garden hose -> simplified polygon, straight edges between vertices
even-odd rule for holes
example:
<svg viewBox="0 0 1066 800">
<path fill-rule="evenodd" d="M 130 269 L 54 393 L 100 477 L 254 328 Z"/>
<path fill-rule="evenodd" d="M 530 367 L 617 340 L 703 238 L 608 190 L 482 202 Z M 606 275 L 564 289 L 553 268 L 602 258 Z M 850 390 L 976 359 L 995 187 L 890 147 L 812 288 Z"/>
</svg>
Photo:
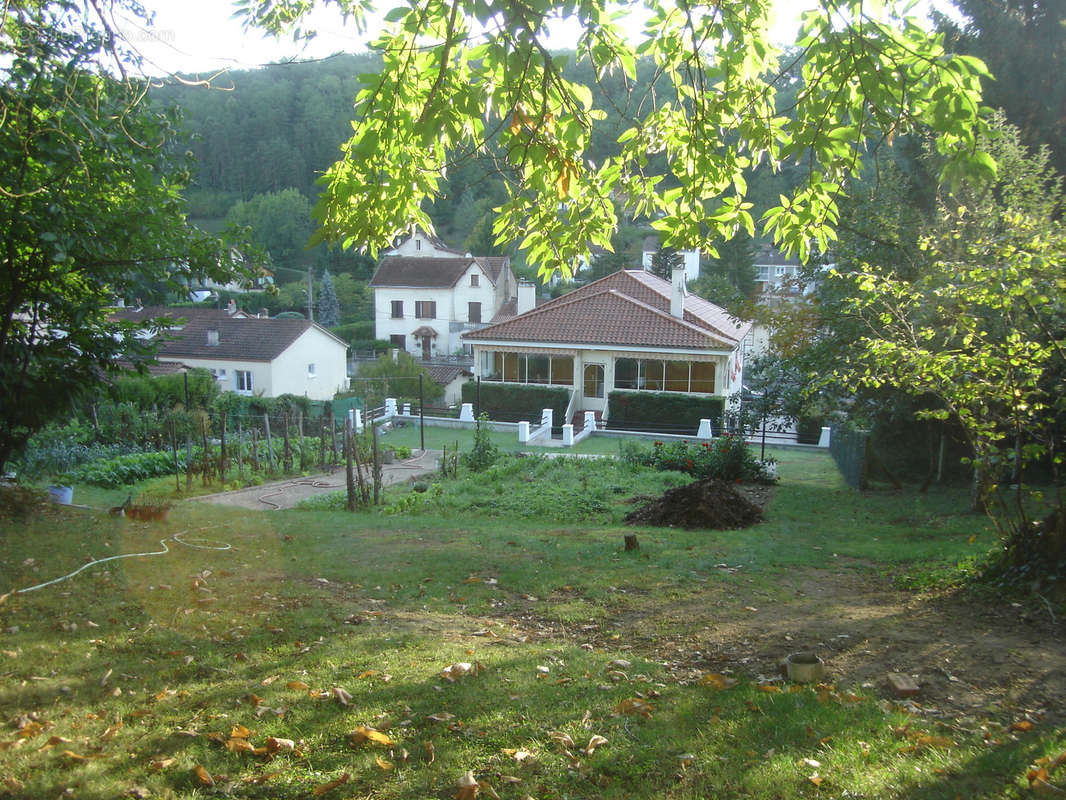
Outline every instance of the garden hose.
<svg viewBox="0 0 1066 800">
<path fill-rule="evenodd" d="M 186 541 L 183 537 L 191 531 L 185 530 L 159 540 L 162 550 L 117 555 L 90 561 L 68 574 L 27 588 L 15 589 L 0 597 L 4 599 L 15 594 L 22 594 L 38 590 L 72 578 L 90 567 L 112 561 L 129 558 L 163 555 L 169 553 L 168 541 L 172 541 L 190 548 L 203 550 L 224 551 L 232 549 L 232 545 L 224 542 L 216 543 L 209 539 L 200 538 L 194 541 Z M 197 529 L 197 531 L 211 530 L 221 526 L 211 526 Z"/>
</svg>

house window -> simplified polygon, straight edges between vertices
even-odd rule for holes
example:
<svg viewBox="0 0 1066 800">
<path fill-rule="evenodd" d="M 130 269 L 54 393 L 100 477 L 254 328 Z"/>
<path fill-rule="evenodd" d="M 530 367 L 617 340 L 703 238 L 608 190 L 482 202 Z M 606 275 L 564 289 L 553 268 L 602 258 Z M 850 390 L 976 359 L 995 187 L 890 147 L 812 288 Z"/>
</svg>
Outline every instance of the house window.
<svg viewBox="0 0 1066 800">
<path fill-rule="evenodd" d="M 786 266 L 777 266 L 775 269 L 775 273 L 776 277 L 783 277 L 786 273 Z"/>
<path fill-rule="evenodd" d="M 407 350 L 405 344 L 407 338 L 402 334 L 394 334 L 390 336 L 390 343 L 393 348 L 403 351 Z"/>
<path fill-rule="evenodd" d="M 715 390 L 715 363 L 709 362 L 662 361 L 662 360 L 620 358 L 616 360 L 614 386 L 618 389 L 705 393 L 712 394 Z"/>
<path fill-rule="evenodd" d="M 416 238 L 415 241 L 415 248 L 416 252 L 421 250 L 422 243 L 420 239 Z"/>
<path fill-rule="evenodd" d="M 481 380 L 506 382 L 572 386 L 574 381 L 574 359 L 569 356 L 528 355 L 511 353 L 487 351 L 481 354 Z"/>
<path fill-rule="evenodd" d="M 235 379 L 237 391 L 241 393 L 251 393 L 253 390 L 253 385 L 252 372 L 244 370 L 235 370 Z"/>
<path fill-rule="evenodd" d="M 416 301 L 415 306 L 415 316 L 419 319 L 436 319 L 436 305 L 435 301 Z"/>
<path fill-rule="evenodd" d="M 470 275 L 470 287 L 479 287 L 479 275 L 475 273 Z"/>
<path fill-rule="evenodd" d="M 393 300 L 391 303 L 391 318 L 396 319 L 402 319 L 404 314 L 403 307 L 403 300 Z"/>
<path fill-rule="evenodd" d="M 316 366 L 313 362 L 308 364 L 308 368 L 307 372 L 308 378 L 316 378 Z"/>
<path fill-rule="evenodd" d="M 468 318 L 470 323 L 481 323 L 482 319 L 481 314 L 481 308 L 482 304 L 479 302 L 470 302 L 468 305 Z"/>
</svg>

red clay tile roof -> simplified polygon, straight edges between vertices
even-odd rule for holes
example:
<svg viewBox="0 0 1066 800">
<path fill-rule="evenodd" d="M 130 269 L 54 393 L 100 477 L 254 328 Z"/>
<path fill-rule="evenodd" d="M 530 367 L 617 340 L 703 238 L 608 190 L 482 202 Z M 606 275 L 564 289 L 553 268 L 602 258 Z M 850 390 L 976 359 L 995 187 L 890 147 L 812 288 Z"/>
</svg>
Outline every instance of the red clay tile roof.
<svg viewBox="0 0 1066 800">
<path fill-rule="evenodd" d="M 750 324 L 732 318 L 725 310 L 694 295 L 686 295 L 684 319 L 675 318 L 670 313 L 671 283 L 642 270 L 622 270 L 544 304 L 529 312 L 463 335 L 463 341 L 501 341 L 542 342 L 548 344 L 588 344 L 621 347 L 629 346 L 704 349 L 733 349 L 747 333 Z"/>
<path fill-rule="evenodd" d="M 472 263 L 477 263 L 487 275 L 493 284 L 497 282 L 501 273 L 509 264 L 509 257 L 462 257 L 450 258 L 426 257 L 386 256 L 381 262 L 369 284 L 371 288 L 396 287 L 429 288 L 450 288 L 456 285 Z"/>
<path fill-rule="evenodd" d="M 267 362 L 273 361 L 308 330 L 314 327 L 343 344 L 341 340 L 311 321 L 299 319 L 265 319 L 232 317 L 224 311 L 209 309 L 164 308 L 156 307 L 137 310 L 125 310 L 114 314 L 116 318 L 139 320 L 165 316 L 174 317 L 176 329 L 167 330 L 158 351 L 160 359 L 189 358 Z M 217 345 L 208 345 L 208 331 L 218 331 Z"/>
</svg>

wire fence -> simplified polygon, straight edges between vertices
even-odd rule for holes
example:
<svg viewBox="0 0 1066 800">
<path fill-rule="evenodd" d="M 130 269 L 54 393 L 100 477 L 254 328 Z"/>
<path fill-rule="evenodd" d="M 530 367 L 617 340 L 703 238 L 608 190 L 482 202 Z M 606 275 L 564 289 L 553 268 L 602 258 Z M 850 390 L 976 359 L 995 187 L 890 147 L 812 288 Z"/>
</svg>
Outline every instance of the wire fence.
<svg viewBox="0 0 1066 800">
<path fill-rule="evenodd" d="M 868 480 L 869 442 L 870 437 L 869 432 L 844 426 L 833 426 L 831 430 L 829 452 L 848 485 L 861 490 L 866 489 Z"/>
</svg>

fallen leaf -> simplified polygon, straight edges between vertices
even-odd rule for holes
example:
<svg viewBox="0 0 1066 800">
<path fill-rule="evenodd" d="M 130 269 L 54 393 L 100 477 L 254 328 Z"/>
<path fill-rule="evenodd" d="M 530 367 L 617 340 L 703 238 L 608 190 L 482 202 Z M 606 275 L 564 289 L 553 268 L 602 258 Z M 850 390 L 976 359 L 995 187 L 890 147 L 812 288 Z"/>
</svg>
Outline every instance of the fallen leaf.
<svg viewBox="0 0 1066 800">
<path fill-rule="evenodd" d="M 458 662 L 447 667 L 442 671 L 439 676 L 450 682 L 454 682 L 460 677 L 472 674 L 476 674 L 480 671 L 481 667 L 480 663 Z"/>
<path fill-rule="evenodd" d="M 284 752 L 292 752 L 295 748 L 295 743 L 292 739 L 277 738 L 272 736 L 267 738 L 266 743 L 267 750 L 271 753 Z"/>
<path fill-rule="evenodd" d="M 331 692 L 333 697 L 343 706 L 348 706 L 352 699 L 352 695 L 341 687 L 334 687 Z"/>
<path fill-rule="evenodd" d="M 479 795 L 481 788 L 478 782 L 471 771 L 467 771 L 457 782 L 458 791 L 454 796 L 456 800 L 474 800 Z"/>
<path fill-rule="evenodd" d="M 596 748 L 597 748 L 608 743 L 608 740 L 604 737 L 600 735 L 594 735 L 590 738 L 589 742 L 584 751 L 586 755 L 592 755 Z"/>
<path fill-rule="evenodd" d="M 288 681 L 286 684 L 286 688 L 290 690 L 306 690 L 310 687 L 302 681 Z"/>
<path fill-rule="evenodd" d="M 455 719 L 455 715 L 445 711 L 437 714 L 428 715 L 428 719 L 435 722 L 446 722 Z"/>
<path fill-rule="evenodd" d="M 395 768 L 394 764 L 380 757 L 376 757 L 375 761 L 378 767 L 386 771 L 390 771 Z"/>
<path fill-rule="evenodd" d="M 60 754 L 63 756 L 79 762 L 85 762 L 93 760 L 104 759 L 110 757 L 106 754 L 96 754 L 84 755 L 78 754 L 70 750 L 65 750 Z"/>
<path fill-rule="evenodd" d="M 615 715 L 624 714 L 638 714 L 646 719 L 650 718 L 653 708 L 652 704 L 638 698 L 628 698 L 618 703 L 615 707 L 614 711 Z"/>
<path fill-rule="evenodd" d="M 234 753 L 253 753 L 255 749 L 253 745 L 246 739 L 240 738 L 229 738 L 224 744 L 227 750 Z"/>
<path fill-rule="evenodd" d="M 822 766 L 820 762 L 814 759 L 810 758 L 804 758 L 802 761 L 803 764 L 814 769 L 818 769 Z"/>
<path fill-rule="evenodd" d="M 766 693 L 781 693 L 781 687 L 776 685 L 770 684 L 762 684 L 755 687 L 758 691 Z"/>
<path fill-rule="evenodd" d="M 360 726 L 348 735 L 353 744 L 359 744 L 365 741 L 369 741 L 387 747 L 391 747 L 395 746 L 395 742 L 387 735 L 373 728 L 364 726 Z"/>
<path fill-rule="evenodd" d="M 236 724 L 231 727 L 230 738 L 248 739 L 252 736 L 252 732 L 244 726 L 240 724 Z"/>
<path fill-rule="evenodd" d="M 430 764 L 434 763 L 435 759 L 435 747 L 432 741 L 427 740 L 424 744 L 428 757 L 428 763 Z"/>
<path fill-rule="evenodd" d="M 809 776 L 808 780 L 817 787 L 819 787 L 823 781 L 822 777 L 816 773 Z"/>
<path fill-rule="evenodd" d="M 262 680 L 261 683 L 262 686 L 269 686 L 280 678 L 280 675 L 272 675 Z"/>
<path fill-rule="evenodd" d="M 549 738 L 555 741 L 566 749 L 571 750 L 576 749 L 576 744 L 568 733 L 555 731 L 548 734 Z"/>
<path fill-rule="evenodd" d="M 212 787 L 216 784 L 213 778 L 202 765 L 196 765 L 193 770 L 198 782 L 204 786 Z"/>
<path fill-rule="evenodd" d="M 736 685 L 736 680 L 717 673 L 708 673 L 701 677 L 698 682 L 699 685 L 706 686 L 716 689 L 722 690 L 730 688 Z"/>
<path fill-rule="evenodd" d="M 1020 720 L 1022 721 L 1015 722 L 1009 725 L 1008 730 L 1014 732 L 1026 732 L 1034 728 L 1034 723 L 1028 720 Z"/>
<path fill-rule="evenodd" d="M 261 784 L 273 779 L 282 775 L 282 771 L 274 771 L 276 772 L 265 773 L 260 775 L 245 777 L 242 781 L 243 783 L 252 784 Z"/>
<path fill-rule="evenodd" d="M 171 757 L 152 761 L 149 764 L 150 771 L 155 772 L 161 771 L 171 766 L 176 762 L 176 758 Z"/>
<path fill-rule="evenodd" d="M 71 742 L 71 740 L 60 736 L 53 736 L 48 739 L 46 743 L 39 748 L 39 750 L 46 750 L 56 746 L 56 745 Z"/>
<path fill-rule="evenodd" d="M 376 670 L 365 670 L 356 677 L 357 680 L 363 679 L 375 676 L 380 674 L 380 671 Z"/>
<path fill-rule="evenodd" d="M 350 774 L 346 772 L 334 780 L 316 787 L 313 791 L 313 796 L 321 796 L 346 783 L 350 780 Z"/>
</svg>

